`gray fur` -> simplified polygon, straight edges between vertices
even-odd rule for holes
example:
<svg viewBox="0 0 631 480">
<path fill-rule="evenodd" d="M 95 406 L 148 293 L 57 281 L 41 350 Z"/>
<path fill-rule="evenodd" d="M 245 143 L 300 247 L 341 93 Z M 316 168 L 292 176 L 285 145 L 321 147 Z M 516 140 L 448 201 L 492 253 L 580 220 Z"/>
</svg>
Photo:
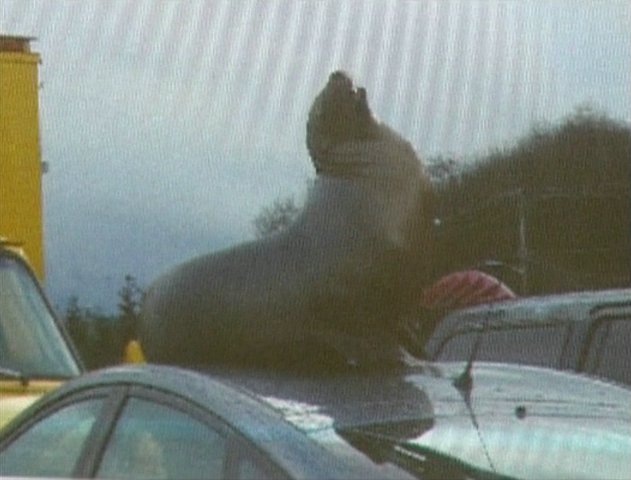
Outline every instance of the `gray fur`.
<svg viewBox="0 0 631 480">
<path fill-rule="evenodd" d="M 140 327 L 141 341 L 149 360 L 158 362 L 184 364 L 224 361 L 245 361 L 259 363 L 270 357 L 279 362 L 320 352 L 325 356 L 336 351 L 348 361 L 364 362 L 398 357 L 397 322 L 411 302 L 410 281 L 416 281 L 423 266 L 416 253 L 423 248 L 424 229 L 420 216 L 421 197 L 428 188 L 421 165 L 411 145 L 388 127 L 377 122 L 371 114 L 363 90 L 354 90 L 351 79 L 337 71 L 313 103 L 307 126 L 307 145 L 318 174 L 305 207 L 296 222 L 280 234 L 193 259 L 170 270 L 151 285 L 145 300 Z"/>
</svg>

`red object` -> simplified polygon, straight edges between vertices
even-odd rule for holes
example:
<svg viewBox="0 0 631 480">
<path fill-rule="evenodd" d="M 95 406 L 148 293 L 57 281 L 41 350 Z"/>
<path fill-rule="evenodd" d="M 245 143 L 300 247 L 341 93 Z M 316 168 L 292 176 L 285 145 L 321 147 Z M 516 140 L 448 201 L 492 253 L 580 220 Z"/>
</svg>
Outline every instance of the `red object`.
<svg viewBox="0 0 631 480">
<path fill-rule="evenodd" d="M 468 270 L 449 274 L 441 278 L 429 288 L 423 291 L 421 303 L 425 308 L 446 310 L 466 307 L 486 303 L 518 298 L 516 294 L 507 286 L 496 278 L 483 272 L 475 270 Z"/>
</svg>

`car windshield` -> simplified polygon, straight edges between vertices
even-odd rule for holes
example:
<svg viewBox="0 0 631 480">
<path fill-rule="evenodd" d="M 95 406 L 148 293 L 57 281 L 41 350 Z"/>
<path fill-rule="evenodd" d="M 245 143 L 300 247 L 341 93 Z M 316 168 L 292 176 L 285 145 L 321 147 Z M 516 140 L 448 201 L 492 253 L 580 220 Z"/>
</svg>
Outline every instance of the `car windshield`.
<svg viewBox="0 0 631 480">
<path fill-rule="evenodd" d="M 44 377 L 49 378 L 70 377 L 79 374 L 79 368 L 74 357 L 38 287 L 28 271 L 15 259 L 8 257 L 0 257 L 0 373 L 4 376 Z"/>
<path fill-rule="evenodd" d="M 486 328 L 483 324 L 468 325 L 451 332 L 442 339 L 432 354 L 432 358 L 436 360 L 466 360 L 471 355 L 471 351 L 479 336 L 482 336 L 476 359 L 482 360 L 559 367 L 562 353 L 568 337 L 568 328 L 563 321 L 544 323 L 540 322 L 504 324 L 493 325 Z"/>
</svg>

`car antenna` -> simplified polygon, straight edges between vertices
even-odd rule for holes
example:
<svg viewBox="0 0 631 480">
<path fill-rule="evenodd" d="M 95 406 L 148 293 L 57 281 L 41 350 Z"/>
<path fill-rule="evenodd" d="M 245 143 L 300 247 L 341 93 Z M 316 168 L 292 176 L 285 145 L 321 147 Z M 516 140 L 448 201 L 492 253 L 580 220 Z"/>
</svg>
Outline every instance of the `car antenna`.
<svg viewBox="0 0 631 480">
<path fill-rule="evenodd" d="M 471 395 L 473 388 L 473 378 L 471 374 L 472 368 L 478 352 L 485 329 L 486 331 L 487 316 L 483 323 L 476 327 L 477 333 L 477 337 L 470 354 L 464 371 L 453 380 L 454 387 L 459 391 L 462 396 L 479 439 L 488 462 L 493 471 L 497 472 L 482 436 L 476 416 L 471 404 Z"/>
<path fill-rule="evenodd" d="M 469 356 L 465 369 L 459 376 L 454 379 L 453 384 L 460 392 L 468 403 L 470 399 L 471 392 L 473 388 L 473 379 L 471 373 L 474 361 L 476 360 L 478 351 L 480 346 L 483 335 L 482 334 L 485 329 L 483 325 L 476 325 L 477 337 Z"/>
</svg>

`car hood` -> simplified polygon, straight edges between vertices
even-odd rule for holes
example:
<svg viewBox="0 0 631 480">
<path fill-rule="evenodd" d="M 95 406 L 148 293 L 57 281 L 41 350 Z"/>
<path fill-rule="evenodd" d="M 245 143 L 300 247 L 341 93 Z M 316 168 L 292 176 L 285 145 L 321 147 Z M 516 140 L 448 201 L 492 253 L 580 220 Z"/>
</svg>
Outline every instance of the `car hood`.
<svg viewBox="0 0 631 480">
<path fill-rule="evenodd" d="M 498 417 L 478 417 L 479 430 L 472 429 L 470 424 L 456 419 L 439 419 L 431 430 L 418 437 L 404 442 L 408 449 L 422 453 L 427 449 L 458 459 L 480 470 L 492 472 L 511 478 L 544 480 L 564 478 L 592 480 L 628 479 L 631 468 L 631 444 L 629 432 L 613 431 L 608 428 L 611 424 L 603 424 L 595 420 L 569 426 L 567 421 L 533 416 L 522 421 L 512 421 Z"/>
<path fill-rule="evenodd" d="M 406 380 L 426 392 L 434 408 L 435 422 L 433 427 L 417 437 L 403 440 L 409 447 L 429 448 L 461 459 L 479 468 L 516 478 L 549 479 L 565 478 L 582 479 L 603 479 L 628 478 L 631 466 L 631 391 L 625 387 L 582 376 L 533 367 L 484 363 L 476 364 L 472 369 L 472 387 L 469 394 L 454 387 L 453 382 L 465 369 L 465 363 L 432 364 L 433 380 L 424 375 L 408 375 Z"/>
</svg>

